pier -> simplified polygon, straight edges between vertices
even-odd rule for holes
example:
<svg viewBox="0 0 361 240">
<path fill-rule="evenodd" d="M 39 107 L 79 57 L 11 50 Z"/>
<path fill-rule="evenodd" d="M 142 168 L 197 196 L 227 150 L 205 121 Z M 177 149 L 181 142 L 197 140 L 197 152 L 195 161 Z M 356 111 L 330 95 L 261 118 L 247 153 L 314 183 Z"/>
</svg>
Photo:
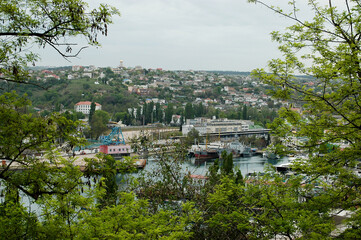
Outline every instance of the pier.
<svg viewBox="0 0 361 240">
<path fill-rule="evenodd" d="M 90 153 L 88 154 L 81 154 L 77 155 L 73 158 L 74 157 L 65 156 L 61 156 L 61 157 L 69 160 L 69 162 L 72 162 L 73 166 L 77 167 L 83 172 L 85 171 L 87 167 L 87 162 L 86 164 L 85 158 L 96 158 L 96 153 Z M 31 168 L 27 166 L 17 162 L 13 162 L 9 168 L 7 169 L 10 171 L 21 171 L 28 170 Z M 146 163 L 146 159 L 137 159 L 137 161 L 134 161 L 134 166 L 139 169 L 141 169 L 145 167 Z M 50 167 L 59 168 L 65 167 L 64 166 L 61 162 L 55 163 L 53 163 L 46 159 L 40 159 L 41 162 L 48 162 Z M 0 172 L 7 168 L 9 163 L 5 161 L 2 161 L 0 168 Z"/>
</svg>

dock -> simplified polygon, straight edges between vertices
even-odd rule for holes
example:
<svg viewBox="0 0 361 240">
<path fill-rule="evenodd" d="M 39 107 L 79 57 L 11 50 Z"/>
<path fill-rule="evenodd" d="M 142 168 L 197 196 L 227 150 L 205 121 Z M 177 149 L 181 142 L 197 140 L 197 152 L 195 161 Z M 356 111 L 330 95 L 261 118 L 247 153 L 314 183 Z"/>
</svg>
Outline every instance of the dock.
<svg viewBox="0 0 361 240">
<path fill-rule="evenodd" d="M 70 162 L 71 160 L 73 164 L 73 166 L 77 167 L 83 172 L 85 171 L 87 167 L 87 162 L 86 164 L 85 158 L 94 158 L 96 157 L 96 153 L 91 153 L 89 154 L 82 154 L 76 155 L 75 154 L 74 159 L 70 159 L 74 157 L 64 156 L 60 156 L 66 159 L 68 158 Z M 20 171 L 27 170 L 30 168 L 26 166 L 18 163 L 17 162 L 13 162 L 9 168 L 10 171 Z M 134 162 L 134 166 L 138 169 L 143 169 L 146 165 L 146 159 L 139 159 Z M 50 166 L 52 166 L 56 168 L 62 168 L 63 166 L 64 165 L 60 164 L 51 163 L 49 160 L 43 159 L 39 161 L 48 161 Z M 7 163 L 6 161 L 2 161 L 0 167 L 0 172 L 7 167 Z"/>
</svg>

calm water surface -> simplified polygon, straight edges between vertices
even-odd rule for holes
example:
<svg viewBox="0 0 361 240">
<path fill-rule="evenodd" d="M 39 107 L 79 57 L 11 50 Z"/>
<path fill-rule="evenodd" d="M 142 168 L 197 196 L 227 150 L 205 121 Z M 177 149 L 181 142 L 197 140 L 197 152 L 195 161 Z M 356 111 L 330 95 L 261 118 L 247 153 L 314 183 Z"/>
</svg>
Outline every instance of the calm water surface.
<svg viewBox="0 0 361 240">
<path fill-rule="evenodd" d="M 276 160 L 269 160 L 260 156 L 251 156 L 253 157 L 239 158 L 234 158 L 233 161 L 235 169 L 240 169 L 244 177 L 249 173 L 258 172 L 263 172 L 266 166 L 271 165 L 276 165 L 288 162 L 288 158 L 286 157 Z M 182 163 L 182 168 L 185 172 L 189 172 L 192 174 L 202 175 L 206 175 L 208 169 L 214 162 L 214 160 L 206 160 L 198 161 L 193 158 L 183 164 Z M 38 212 L 38 207 L 36 203 L 29 197 L 23 195 L 22 200 L 24 206 L 28 207 L 30 211 L 34 212 Z M 152 171 L 157 165 L 157 160 L 153 158 L 149 158 L 146 167 L 138 173 L 129 174 L 135 178 L 142 171 Z M 118 174 L 116 180 L 118 184 L 123 185 L 124 183 L 124 178 L 130 177 L 123 174 Z"/>
<path fill-rule="evenodd" d="M 263 172 L 266 166 L 273 165 L 277 165 L 288 162 L 287 156 L 277 160 L 271 160 L 264 158 L 261 156 L 251 156 L 253 157 L 238 158 L 234 158 L 233 161 L 235 169 L 240 169 L 243 176 L 247 175 L 248 173 L 259 172 Z M 214 160 L 196 160 L 193 158 L 187 162 L 182 165 L 183 170 L 192 173 L 190 174 L 206 175 L 208 169 L 214 162 Z M 143 171 L 150 171 L 157 166 L 157 161 L 153 158 L 149 158 L 146 166 Z"/>
</svg>

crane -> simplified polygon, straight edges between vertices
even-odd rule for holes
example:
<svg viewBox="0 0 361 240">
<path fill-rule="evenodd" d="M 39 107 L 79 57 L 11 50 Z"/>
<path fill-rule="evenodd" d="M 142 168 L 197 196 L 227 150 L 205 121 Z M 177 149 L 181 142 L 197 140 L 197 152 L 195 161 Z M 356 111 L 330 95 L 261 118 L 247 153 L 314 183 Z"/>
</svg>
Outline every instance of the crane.
<svg viewBox="0 0 361 240">
<path fill-rule="evenodd" d="M 102 145 L 118 145 L 122 144 L 125 145 L 125 140 L 122 132 L 121 127 L 113 127 L 111 132 L 109 135 L 105 136 L 100 136 L 99 139 L 101 141 Z"/>
<path fill-rule="evenodd" d="M 111 132 L 109 135 L 100 137 L 100 140 L 102 144 L 103 145 L 99 146 L 99 151 L 104 153 L 106 154 L 110 154 L 114 156 L 129 156 L 131 152 L 131 146 L 125 143 L 124 135 L 123 134 L 121 128 L 117 126 L 118 127 L 113 127 Z"/>
</svg>

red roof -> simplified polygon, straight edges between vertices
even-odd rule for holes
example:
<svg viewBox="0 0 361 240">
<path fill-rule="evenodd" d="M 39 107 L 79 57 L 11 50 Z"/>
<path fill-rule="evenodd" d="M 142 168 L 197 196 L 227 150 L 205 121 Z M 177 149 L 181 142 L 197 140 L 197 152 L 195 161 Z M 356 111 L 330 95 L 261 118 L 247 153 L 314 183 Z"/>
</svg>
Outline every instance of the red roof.
<svg viewBox="0 0 361 240">
<path fill-rule="evenodd" d="M 197 179 L 208 179 L 208 177 L 201 175 L 190 175 L 190 178 Z"/>
<path fill-rule="evenodd" d="M 88 101 L 82 101 L 75 104 L 76 105 L 91 105 L 92 102 Z M 96 106 L 102 106 L 100 104 L 95 102 Z"/>
</svg>

